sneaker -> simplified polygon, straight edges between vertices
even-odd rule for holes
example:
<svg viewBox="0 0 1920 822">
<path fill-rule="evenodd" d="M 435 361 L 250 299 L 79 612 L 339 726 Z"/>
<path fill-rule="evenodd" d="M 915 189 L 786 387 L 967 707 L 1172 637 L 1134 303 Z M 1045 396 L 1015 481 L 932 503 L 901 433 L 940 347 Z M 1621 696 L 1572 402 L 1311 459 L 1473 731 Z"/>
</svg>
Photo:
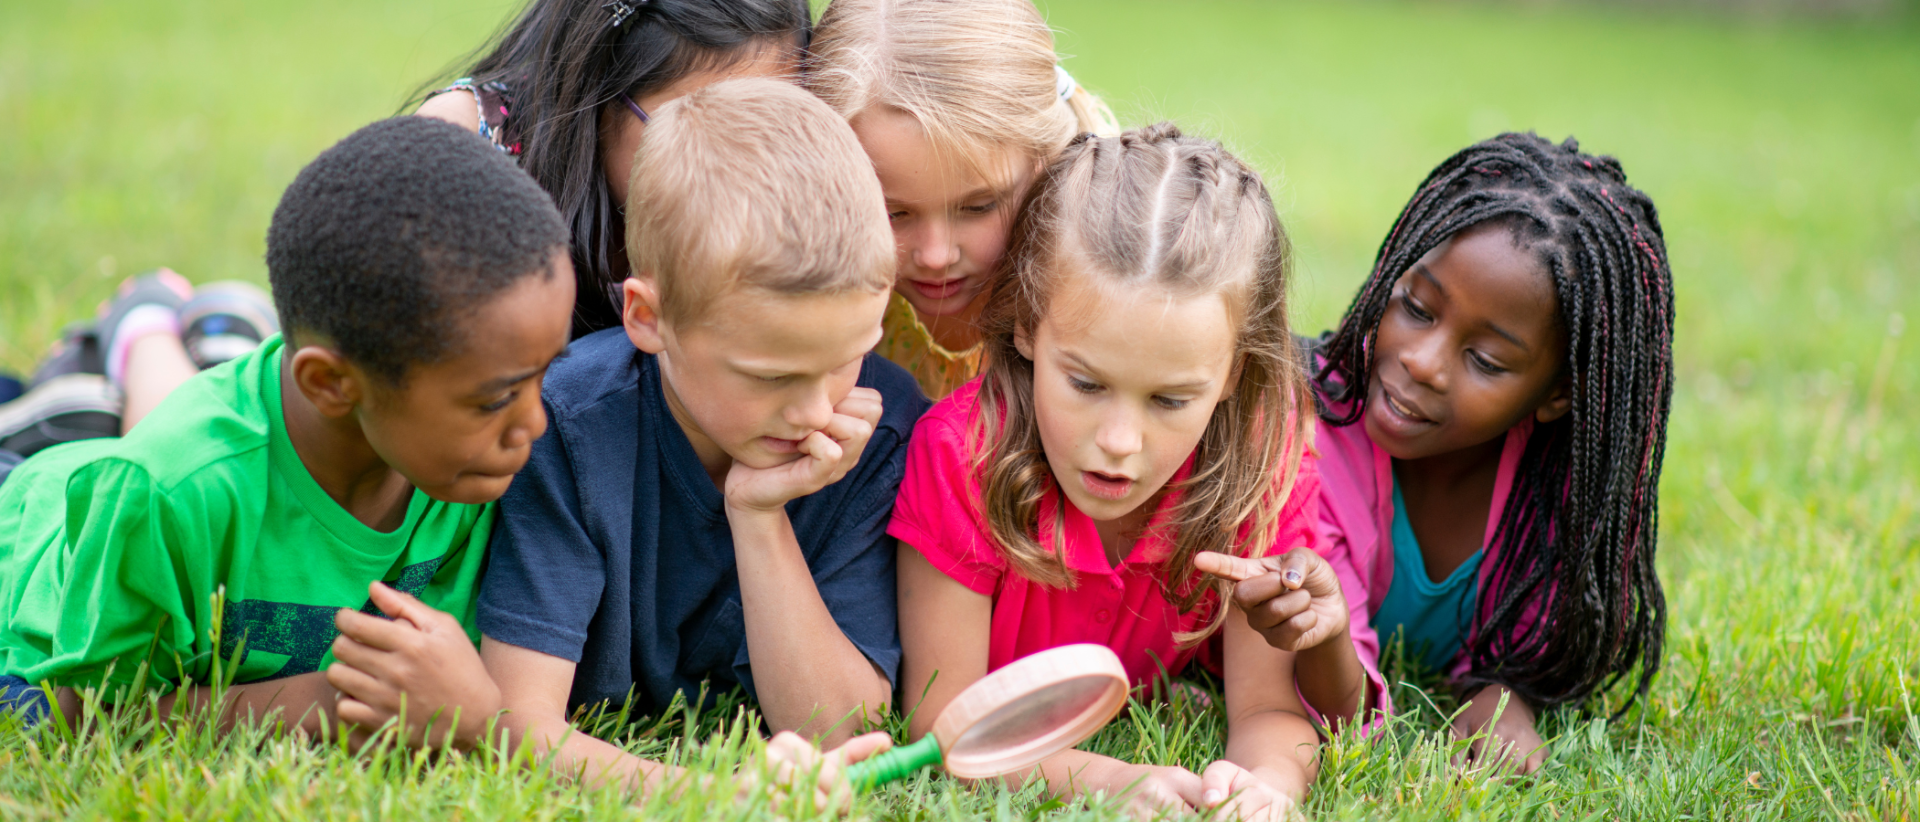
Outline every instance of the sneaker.
<svg viewBox="0 0 1920 822">
<path fill-rule="evenodd" d="M 122 402 L 120 393 L 103 375 L 76 373 L 58 376 L 34 387 L 18 399 L 0 405 L 0 449 L 26 457 L 52 446 L 83 439 L 119 436 Z"/>
<path fill-rule="evenodd" d="M 78 373 L 105 374 L 105 358 L 96 327 L 92 321 L 72 323 L 62 330 L 60 337 L 49 353 L 36 368 L 27 384 L 29 388 L 43 384 L 59 376 Z"/>
<path fill-rule="evenodd" d="M 167 268 L 160 268 L 123 281 L 115 297 L 101 307 L 96 325 L 100 350 L 104 354 L 106 375 L 118 385 L 121 379 L 129 342 L 140 335 L 156 332 L 163 328 L 177 334 L 179 330 L 178 311 L 193 294 L 193 285 L 179 274 Z M 131 329 L 136 336 L 123 340 L 119 336 Z"/>
<path fill-rule="evenodd" d="M 279 331 L 276 312 L 270 296 L 258 287 L 242 281 L 222 281 L 197 287 L 192 298 L 180 308 L 181 338 L 190 358 L 203 371 L 251 352 L 266 338 Z"/>
</svg>

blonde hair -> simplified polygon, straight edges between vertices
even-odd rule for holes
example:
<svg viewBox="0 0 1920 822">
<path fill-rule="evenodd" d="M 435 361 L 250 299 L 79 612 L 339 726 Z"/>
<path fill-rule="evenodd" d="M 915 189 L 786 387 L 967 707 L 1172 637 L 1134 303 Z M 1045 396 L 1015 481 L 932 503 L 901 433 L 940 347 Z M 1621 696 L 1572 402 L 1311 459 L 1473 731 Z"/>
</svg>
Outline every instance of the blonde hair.
<svg viewBox="0 0 1920 822">
<path fill-rule="evenodd" d="M 1118 134 L 1113 115 L 1098 98 L 1076 85 L 1063 100 L 1052 33 L 1030 0 L 831 0 L 814 31 L 806 84 L 848 121 L 877 106 L 900 110 L 915 119 L 936 148 L 979 164 L 1008 147 L 1047 163 L 1078 133 Z"/>
<path fill-rule="evenodd" d="M 742 79 L 713 84 L 663 106 L 648 123 L 634 164 L 627 203 L 627 244 L 636 276 L 652 276 L 660 293 L 662 315 L 678 323 L 694 323 L 718 296 L 746 284 L 785 294 L 884 292 L 892 287 L 895 252 L 882 194 L 869 160 L 846 122 L 816 98 L 789 83 L 766 79 Z"/>
<path fill-rule="evenodd" d="M 1247 556 L 1251 549 L 1272 544 L 1309 435 L 1313 409 L 1304 367 L 1287 321 L 1289 242 L 1260 176 L 1216 143 L 1184 136 L 1169 123 L 1110 137 L 1078 137 L 1036 183 L 1014 226 L 1008 258 L 981 319 L 987 352 L 974 450 L 986 522 L 1002 554 L 1021 575 L 1050 586 L 1071 586 L 1056 514 L 1054 546 L 1038 542 L 1039 502 L 1056 484 L 1045 458 L 1035 417 L 1032 362 L 1019 354 L 1014 337 L 1039 326 L 1066 271 L 1097 280 L 1096 286 L 1154 287 L 1179 296 L 1225 295 L 1235 329 L 1233 390 L 1219 402 L 1195 451 L 1192 473 L 1174 487 L 1181 496 L 1165 525 L 1174 549 L 1162 566 L 1161 585 L 1167 598 L 1188 612 L 1212 589 L 1224 604 L 1228 585 L 1215 577 L 1200 583 L 1192 558 L 1200 550 Z M 1206 629 L 1178 637 L 1191 644 L 1217 630 L 1228 610 L 1220 604 Z"/>
</svg>

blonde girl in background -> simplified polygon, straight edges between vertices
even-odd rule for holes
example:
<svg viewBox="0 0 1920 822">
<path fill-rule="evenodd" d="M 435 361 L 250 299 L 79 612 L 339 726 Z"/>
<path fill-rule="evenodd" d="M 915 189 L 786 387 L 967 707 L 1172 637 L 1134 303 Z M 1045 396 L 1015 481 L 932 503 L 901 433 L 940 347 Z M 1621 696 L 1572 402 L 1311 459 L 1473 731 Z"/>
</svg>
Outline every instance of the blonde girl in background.
<svg viewBox="0 0 1920 822">
<path fill-rule="evenodd" d="M 1015 215 L 1032 181 L 1078 133 L 1118 134 L 1111 111 L 1059 67 L 1051 30 L 1029 0 L 832 0 L 815 28 L 806 84 L 851 124 L 874 164 L 884 192 L 898 249 L 896 289 L 876 351 L 911 371 L 931 398 L 942 398 L 977 373 L 982 353 L 978 322 L 988 281 L 1001 262 Z"/>
</svg>

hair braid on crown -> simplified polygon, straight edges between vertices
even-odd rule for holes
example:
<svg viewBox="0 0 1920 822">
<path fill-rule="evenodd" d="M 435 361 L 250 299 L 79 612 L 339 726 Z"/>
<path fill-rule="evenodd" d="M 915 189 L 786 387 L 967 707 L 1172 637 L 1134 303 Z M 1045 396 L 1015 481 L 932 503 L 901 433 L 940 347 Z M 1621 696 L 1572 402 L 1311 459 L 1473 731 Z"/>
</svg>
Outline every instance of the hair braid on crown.
<svg viewBox="0 0 1920 822">
<path fill-rule="evenodd" d="M 1564 375 L 1572 395 L 1571 413 L 1534 429 L 1499 521 L 1466 649 L 1470 670 L 1463 686 L 1501 683 L 1536 705 L 1584 704 L 1639 671 L 1621 712 L 1647 690 L 1660 665 L 1666 608 L 1655 566 L 1657 495 L 1672 388 L 1673 293 L 1658 211 L 1647 196 L 1629 186 L 1617 160 L 1583 154 L 1573 138 L 1557 146 L 1532 134 L 1504 134 L 1460 151 L 1433 170 L 1414 194 L 1380 247 L 1373 271 L 1324 350 L 1326 360 L 1313 379 L 1328 401 L 1320 415 L 1329 425 L 1353 425 L 1364 413 L 1374 340 L 1396 280 L 1430 250 L 1464 230 L 1492 220 L 1511 225 L 1517 243 L 1533 252 L 1552 281 L 1568 343 Z"/>
<path fill-rule="evenodd" d="M 1046 462 L 1034 420 L 1033 367 L 1014 344 L 1017 333 L 1037 327 L 1047 315 L 1049 298 L 1065 275 L 1095 278 L 1103 285 L 1158 288 L 1177 296 L 1223 294 L 1236 327 L 1237 384 L 1216 407 L 1195 453 L 1192 474 L 1179 485 L 1180 500 L 1163 520 L 1172 548 L 1159 576 L 1164 595 L 1186 612 L 1208 601 L 1215 604 L 1206 628 L 1180 637 L 1191 644 L 1213 633 L 1225 617 L 1226 582 L 1201 579 L 1193 567 L 1193 556 L 1203 549 L 1243 556 L 1272 543 L 1306 443 L 1310 392 L 1286 318 L 1290 255 L 1287 238 L 1260 176 L 1213 141 L 1185 136 L 1169 122 L 1108 137 L 1081 135 L 1040 175 L 1015 221 L 1006 264 L 996 277 L 982 320 L 986 367 L 980 395 L 981 428 L 974 437 L 985 518 L 1000 550 L 1023 576 L 1054 587 L 1074 584 L 1061 552 L 1057 517 L 1052 546 L 1038 541 L 1040 502 L 1058 486 Z"/>
</svg>

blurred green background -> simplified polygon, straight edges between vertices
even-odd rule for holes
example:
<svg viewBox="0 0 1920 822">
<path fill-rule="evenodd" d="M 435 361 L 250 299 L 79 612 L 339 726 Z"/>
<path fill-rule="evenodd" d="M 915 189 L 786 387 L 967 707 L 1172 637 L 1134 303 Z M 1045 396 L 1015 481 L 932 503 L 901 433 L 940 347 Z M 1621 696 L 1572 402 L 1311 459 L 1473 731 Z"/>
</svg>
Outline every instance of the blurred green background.
<svg viewBox="0 0 1920 822">
<path fill-rule="evenodd" d="M 1503 130 L 1531 130 L 1615 156 L 1661 209 L 1677 287 L 1679 374 L 1662 496 L 1661 566 L 1672 608 L 1666 674 L 1622 730 L 1565 738 L 1542 779 L 1492 788 L 1415 767 L 1421 738 L 1400 736 L 1388 755 L 1337 746 L 1314 801 L 1318 810 L 1413 817 L 1469 811 L 1719 817 L 1920 813 L 1920 728 L 1909 693 L 1920 672 L 1920 444 L 1913 409 L 1920 391 L 1920 249 L 1920 25 L 1910 3 L 1834 3 L 1843 13 L 1801 13 L 1762 3 L 1722 4 L 1299 2 L 1272 0 L 1046 0 L 1067 67 L 1132 124 L 1165 118 L 1224 141 L 1267 173 L 1298 251 L 1296 326 L 1309 333 L 1332 325 L 1365 275 L 1379 241 L 1423 174 L 1454 150 Z M 305 161 L 361 124 L 387 115 L 502 24 L 519 3 L 345 0 L 329 3 L 64 1 L 0 3 L 0 367 L 24 372 L 66 322 L 87 317 L 121 277 L 164 264 L 196 280 L 263 279 L 263 235 L 279 193 Z"/>
</svg>

